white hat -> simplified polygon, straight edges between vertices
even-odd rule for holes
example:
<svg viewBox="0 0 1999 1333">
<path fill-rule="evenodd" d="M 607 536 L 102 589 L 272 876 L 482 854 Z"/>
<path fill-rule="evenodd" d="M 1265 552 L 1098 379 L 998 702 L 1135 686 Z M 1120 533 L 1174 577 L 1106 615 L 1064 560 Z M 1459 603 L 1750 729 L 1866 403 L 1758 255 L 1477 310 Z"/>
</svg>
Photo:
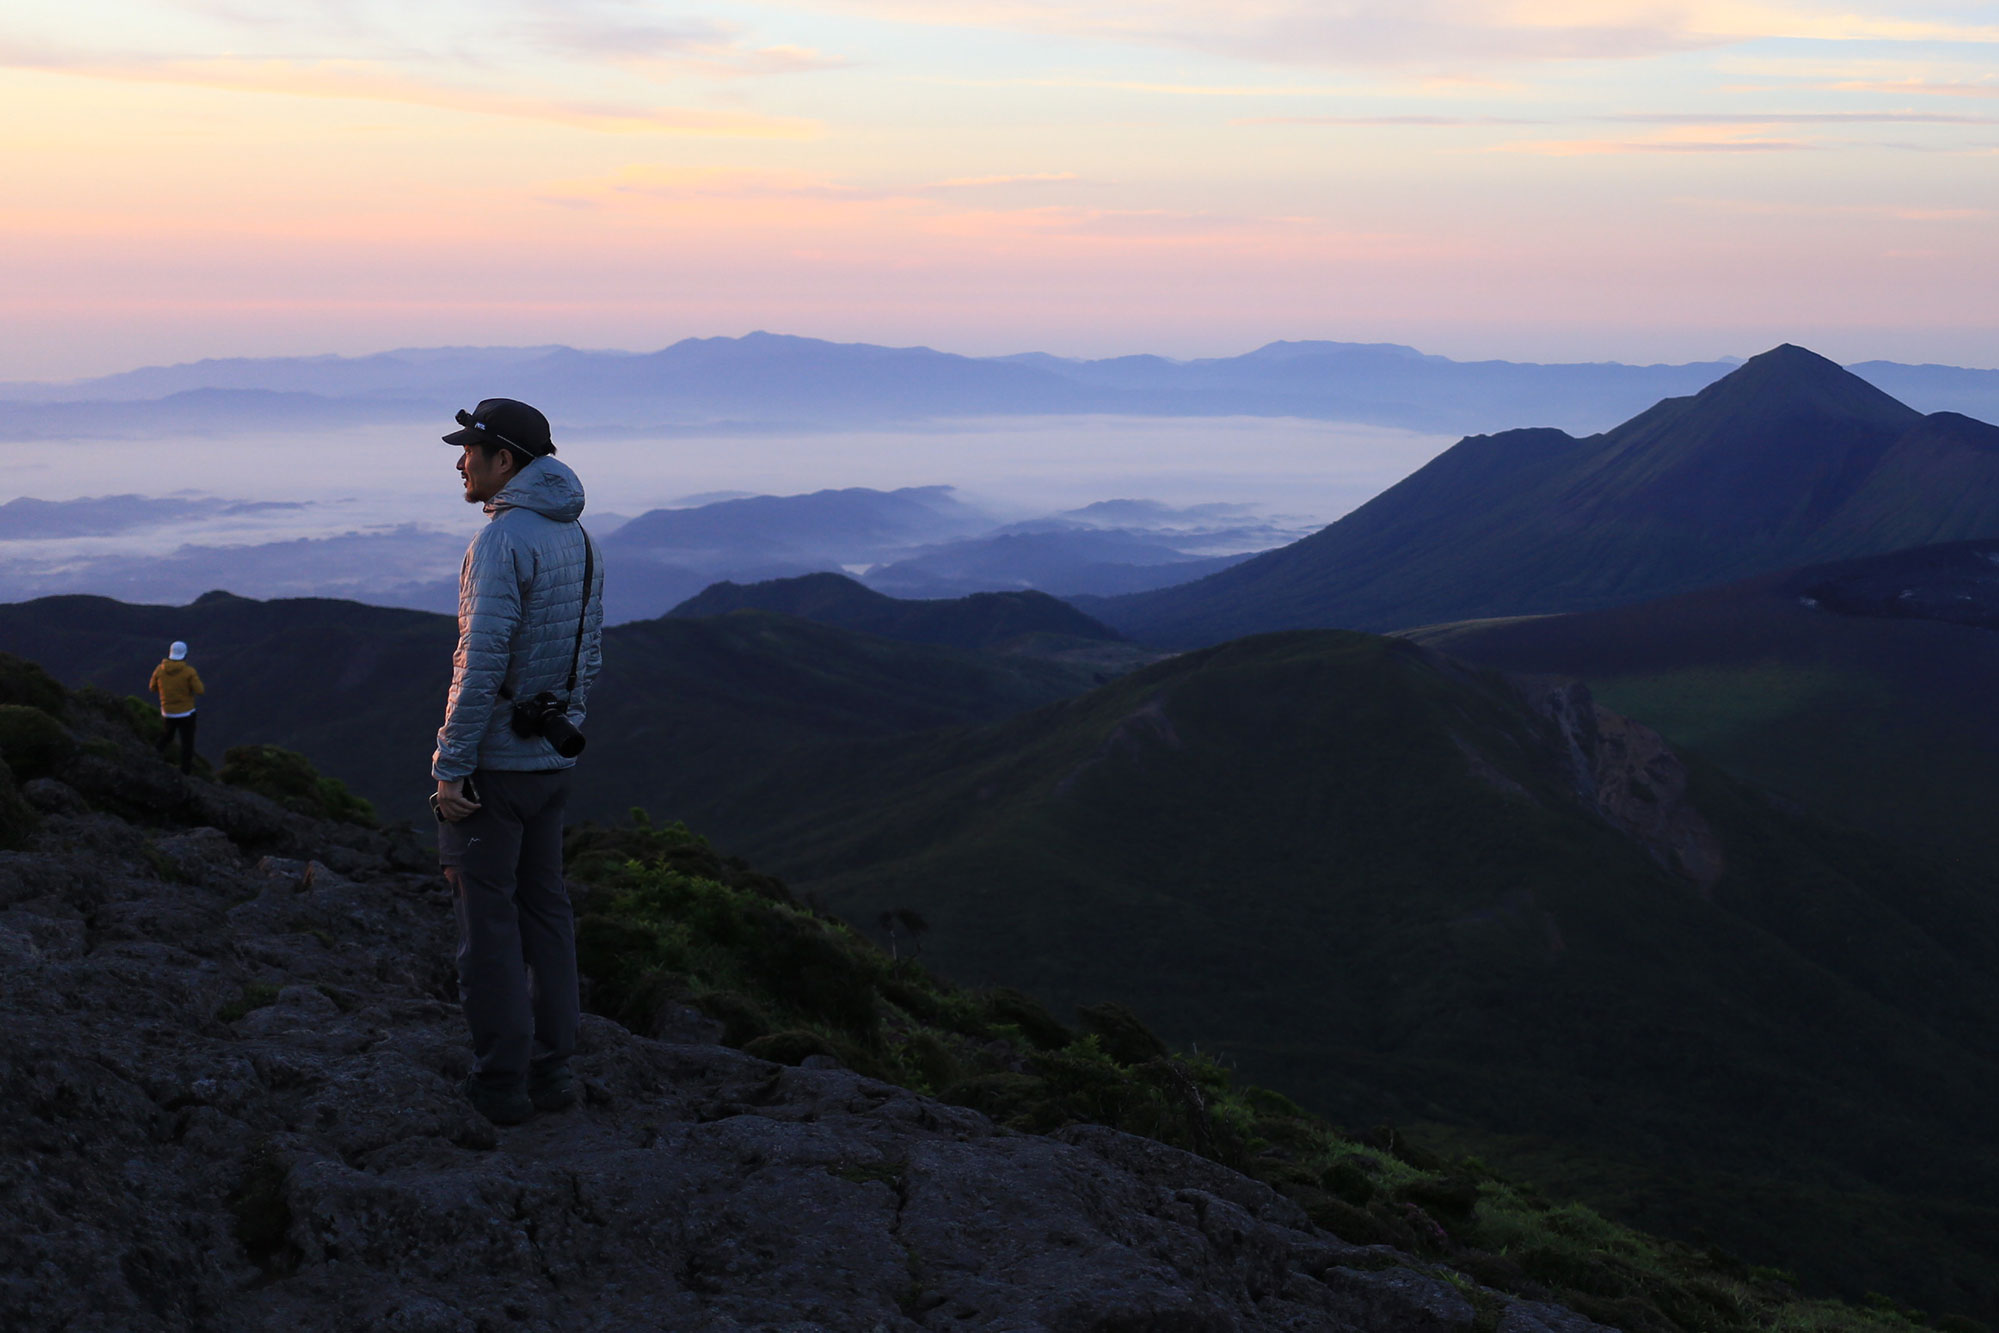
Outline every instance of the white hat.
<svg viewBox="0 0 1999 1333">
<path fill-rule="evenodd" d="M 177 661 L 185 659 L 188 649 L 187 643 L 180 641 L 176 641 L 171 644 L 169 654 L 170 658 Z"/>
</svg>

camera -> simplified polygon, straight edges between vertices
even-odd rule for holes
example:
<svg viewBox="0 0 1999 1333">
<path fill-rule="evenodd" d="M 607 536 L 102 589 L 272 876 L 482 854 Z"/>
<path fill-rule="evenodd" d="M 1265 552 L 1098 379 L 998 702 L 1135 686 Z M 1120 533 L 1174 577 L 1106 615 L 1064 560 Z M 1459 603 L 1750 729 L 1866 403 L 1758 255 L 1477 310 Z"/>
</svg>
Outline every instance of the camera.
<svg viewBox="0 0 1999 1333">
<path fill-rule="evenodd" d="M 524 738 L 538 736 L 548 739 L 560 756 L 572 759 L 583 753 L 587 740 L 566 715 L 566 703 L 552 691 L 543 691 L 530 698 L 514 702 L 511 724 L 513 731 Z"/>
</svg>

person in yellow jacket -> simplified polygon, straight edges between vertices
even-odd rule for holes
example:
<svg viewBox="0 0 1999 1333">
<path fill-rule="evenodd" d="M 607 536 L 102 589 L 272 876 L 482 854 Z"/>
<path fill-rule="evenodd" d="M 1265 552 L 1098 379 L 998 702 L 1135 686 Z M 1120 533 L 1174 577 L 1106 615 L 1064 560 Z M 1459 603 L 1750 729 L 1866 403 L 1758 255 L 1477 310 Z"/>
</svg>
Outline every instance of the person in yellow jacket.
<svg viewBox="0 0 1999 1333">
<path fill-rule="evenodd" d="M 180 742 L 180 766 L 183 774 L 190 774 L 193 760 L 196 726 L 196 697 L 206 692 L 197 671 L 185 660 L 188 652 L 186 642 L 176 641 L 170 645 L 169 657 L 154 668 L 148 687 L 159 695 L 166 730 L 158 745 L 159 752 L 164 758 L 177 735 Z"/>
</svg>

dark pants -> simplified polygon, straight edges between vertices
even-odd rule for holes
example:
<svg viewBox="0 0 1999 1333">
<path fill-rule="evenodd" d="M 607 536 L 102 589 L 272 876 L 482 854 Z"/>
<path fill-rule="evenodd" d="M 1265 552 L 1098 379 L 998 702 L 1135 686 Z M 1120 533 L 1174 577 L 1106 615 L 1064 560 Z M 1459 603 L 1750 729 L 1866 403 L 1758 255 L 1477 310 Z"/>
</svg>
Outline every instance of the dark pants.
<svg viewBox="0 0 1999 1333">
<path fill-rule="evenodd" d="M 564 1061 L 574 1052 L 579 1010 L 578 981 L 571 908 L 564 882 L 561 841 L 569 772 L 478 771 L 471 778 L 481 809 L 460 822 L 439 825 L 440 861 L 455 893 L 459 931 L 458 964 L 461 999 L 472 1038 L 476 1071 L 481 1081 L 500 1086 L 516 1084 L 531 1065 Z"/>
<path fill-rule="evenodd" d="M 180 767 L 183 774 L 191 773 L 195 742 L 197 714 L 191 713 L 182 717 L 163 717 L 165 731 L 157 747 L 159 754 L 166 756 L 177 734 L 180 742 Z"/>
</svg>

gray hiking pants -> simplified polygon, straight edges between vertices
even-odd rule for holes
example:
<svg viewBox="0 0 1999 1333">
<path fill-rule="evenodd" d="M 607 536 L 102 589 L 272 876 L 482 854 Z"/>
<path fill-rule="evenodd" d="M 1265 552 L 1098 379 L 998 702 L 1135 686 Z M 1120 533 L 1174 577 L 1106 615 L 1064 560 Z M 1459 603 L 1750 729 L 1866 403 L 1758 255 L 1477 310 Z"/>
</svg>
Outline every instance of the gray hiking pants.
<svg viewBox="0 0 1999 1333">
<path fill-rule="evenodd" d="M 564 880 L 561 839 L 570 771 L 530 772 L 481 770 L 470 779 L 482 808 L 464 820 L 439 825 L 440 861 L 455 893 L 459 935 L 457 959 L 462 1003 L 472 1037 L 476 1073 L 482 1081 L 498 1085 L 517 1084 L 532 1063 L 564 1061 L 574 1052 L 579 1010 L 578 979 L 571 908 Z"/>
</svg>

